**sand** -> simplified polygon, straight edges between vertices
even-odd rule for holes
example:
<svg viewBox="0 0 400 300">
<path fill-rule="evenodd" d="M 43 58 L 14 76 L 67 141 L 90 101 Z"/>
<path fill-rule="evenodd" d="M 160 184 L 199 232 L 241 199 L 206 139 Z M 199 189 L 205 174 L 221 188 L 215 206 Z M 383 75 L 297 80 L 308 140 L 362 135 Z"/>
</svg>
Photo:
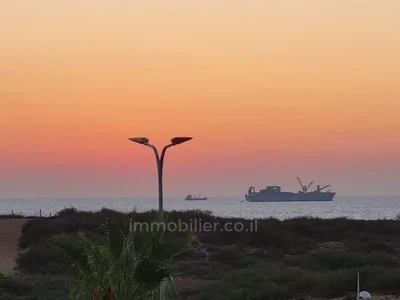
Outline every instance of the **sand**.
<svg viewBox="0 0 400 300">
<path fill-rule="evenodd" d="M 22 227 L 27 220 L 28 219 L 6 219 L 4 220 L 0 220 L 0 271 L 4 271 L 12 273 L 15 265 L 15 260 L 18 254 L 18 240 L 20 236 Z"/>
</svg>

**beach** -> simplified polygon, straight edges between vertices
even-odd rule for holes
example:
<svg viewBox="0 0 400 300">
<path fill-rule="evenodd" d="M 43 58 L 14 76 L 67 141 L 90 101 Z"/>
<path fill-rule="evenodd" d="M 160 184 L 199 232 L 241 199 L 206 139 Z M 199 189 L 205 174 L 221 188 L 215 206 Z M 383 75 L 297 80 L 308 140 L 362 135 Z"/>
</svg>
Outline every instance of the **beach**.
<svg viewBox="0 0 400 300">
<path fill-rule="evenodd" d="M 0 221 L 0 271 L 4 271 L 8 273 L 12 273 L 15 265 L 15 260 L 18 254 L 18 240 L 20 236 L 22 227 L 27 220 L 28 219 L 5 219 Z"/>
</svg>

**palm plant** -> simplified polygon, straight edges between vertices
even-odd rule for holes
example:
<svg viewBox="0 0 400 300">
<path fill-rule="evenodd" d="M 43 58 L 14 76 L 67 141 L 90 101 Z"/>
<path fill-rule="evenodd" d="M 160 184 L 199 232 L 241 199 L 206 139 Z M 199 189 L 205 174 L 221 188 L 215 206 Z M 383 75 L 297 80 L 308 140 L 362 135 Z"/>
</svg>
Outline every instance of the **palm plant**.
<svg viewBox="0 0 400 300">
<path fill-rule="evenodd" d="M 187 234 L 177 234 L 166 230 L 167 226 L 160 226 L 158 231 L 131 231 L 123 230 L 115 223 L 107 221 L 101 227 L 103 235 L 102 241 L 94 241 L 81 232 L 74 236 L 63 234 L 53 237 L 51 243 L 66 254 L 71 267 L 71 273 L 70 292 L 73 299 L 95 300 L 149 300 L 158 298 L 161 291 L 166 291 L 165 298 L 170 298 L 175 293 L 173 277 L 175 273 L 174 263 L 176 256 L 188 247 L 191 237 Z"/>
</svg>

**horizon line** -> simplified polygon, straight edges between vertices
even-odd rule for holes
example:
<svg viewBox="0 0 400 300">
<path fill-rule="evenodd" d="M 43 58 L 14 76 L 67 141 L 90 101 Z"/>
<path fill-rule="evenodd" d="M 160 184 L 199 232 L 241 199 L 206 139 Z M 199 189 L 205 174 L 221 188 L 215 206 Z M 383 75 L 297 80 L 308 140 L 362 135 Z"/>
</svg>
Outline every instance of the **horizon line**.
<svg viewBox="0 0 400 300">
<path fill-rule="evenodd" d="M 22 196 L 0 197 L 0 199 L 61 199 L 70 198 L 68 199 L 75 198 L 77 199 L 82 198 L 90 199 L 97 198 L 107 198 L 111 199 L 116 198 L 145 198 L 158 199 L 157 195 L 134 196 L 136 195 L 128 196 L 103 196 L 97 195 L 99 196 L 25 196 L 27 197 Z M 400 194 L 336 194 L 336 197 L 400 197 Z M 242 195 L 219 195 L 214 196 L 206 196 L 209 198 L 233 198 L 242 197 Z M 164 196 L 164 199 L 177 198 L 185 197 L 183 195 L 174 195 L 170 196 Z"/>
</svg>

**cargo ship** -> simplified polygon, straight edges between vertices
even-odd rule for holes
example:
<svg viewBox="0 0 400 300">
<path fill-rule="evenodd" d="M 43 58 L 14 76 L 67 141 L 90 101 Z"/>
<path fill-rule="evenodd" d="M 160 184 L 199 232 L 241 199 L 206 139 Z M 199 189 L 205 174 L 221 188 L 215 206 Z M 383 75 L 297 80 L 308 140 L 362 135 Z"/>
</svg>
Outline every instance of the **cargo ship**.
<svg viewBox="0 0 400 300">
<path fill-rule="evenodd" d="M 189 201 L 194 200 L 205 200 L 209 199 L 207 197 L 195 196 L 191 194 L 190 194 L 186 196 L 185 199 L 185 200 Z"/>
<path fill-rule="evenodd" d="M 329 190 L 323 191 L 332 185 L 327 185 L 323 186 L 317 185 L 316 190 L 312 191 L 308 191 L 311 186 L 313 181 L 307 186 L 302 184 L 302 183 L 298 176 L 297 178 L 302 190 L 296 193 L 288 191 L 282 191 L 280 186 L 272 185 L 258 191 L 256 191 L 254 186 L 251 186 L 248 190 L 248 192 L 245 196 L 245 200 L 249 202 L 289 202 L 326 201 L 332 201 L 336 193 Z"/>
</svg>

